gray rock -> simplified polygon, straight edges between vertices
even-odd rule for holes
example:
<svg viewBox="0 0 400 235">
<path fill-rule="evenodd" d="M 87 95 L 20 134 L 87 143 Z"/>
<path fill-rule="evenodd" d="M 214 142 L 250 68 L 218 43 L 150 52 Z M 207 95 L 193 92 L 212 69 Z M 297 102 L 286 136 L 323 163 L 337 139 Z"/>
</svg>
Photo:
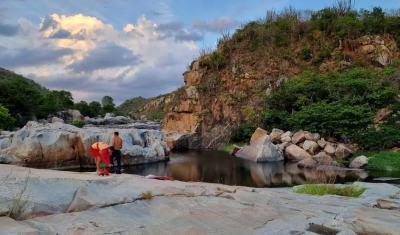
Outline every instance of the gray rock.
<svg viewBox="0 0 400 235">
<path fill-rule="evenodd" d="M 376 204 L 384 205 L 380 199 L 395 202 L 399 200 L 388 200 L 389 196 L 399 191 L 397 187 L 387 184 L 354 182 L 354 186 L 367 188 L 360 198 L 353 198 L 328 195 L 322 196 L 307 195 L 293 192 L 292 188 L 255 188 L 202 183 L 191 183 L 175 181 L 161 181 L 128 174 L 99 177 L 92 173 L 61 172 L 46 170 L 31 169 L 31 176 L 32 181 L 28 181 L 28 190 L 30 194 L 28 210 L 23 214 L 29 218 L 20 223 L 0 216 L 0 234 L 53 234 L 211 234 L 218 230 L 220 235 L 237 234 L 316 234 L 312 228 L 330 229 L 339 234 L 364 234 L 391 235 L 400 234 L 398 210 L 379 209 Z M 19 180 L 24 178 L 29 169 L 15 166 L 0 165 L 0 176 L 2 180 L 11 169 L 15 175 L 0 184 L 0 201 L 16 193 L 19 187 L 14 187 L 10 190 L 4 190 L 10 186 L 18 186 Z M 145 191 L 150 191 L 154 198 L 147 200 L 140 200 Z M 306 168 L 305 172 L 316 172 Z M 345 185 L 335 185 L 340 188 Z"/>
<path fill-rule="evenodd" d="M 54 123 L 58 122 L 63 123 L 64 123 L 64 120 L 60 118 L 56 117 L 53 117 L 51 122 Z"/>
<path fill-rule="evenodd" d="M 313 133 L 312 136 L 312 140 L 316 142 L 320 140 L 321 138 L 320 134 L 318 133 Z"/>
<path fill-rule="evenodd" d="M 114 113 L 106 113 L 106 116 L 105 114 L 104 119 L 111 118 L 115 117 Z"/>
<path fill-rule="evenodd" d="M 363 168 L 367 163 L 368 165 L 368 159 L 367 157 L 362 155 L 357 157 L 350 163 L 349 167 L 352 168 Z"/>
<path fill-rule="evenodd" d="M 8 148 L 11 144 L 11 139 L 7 138 L 2 138 L 4 139 L 0 139 L 0 150 L 2 150 Z"/>
<path fill-rule="evenodd" d="M 235 156 L 246 159 L 256 162 L 269 162 L 282 161 L 284 160 L 282 151 L 270 141 L 269 136 L 265 135 L 249 145 L 250 146 L 245 146 L 238 151 L 235 155 Z"/>
</svg>

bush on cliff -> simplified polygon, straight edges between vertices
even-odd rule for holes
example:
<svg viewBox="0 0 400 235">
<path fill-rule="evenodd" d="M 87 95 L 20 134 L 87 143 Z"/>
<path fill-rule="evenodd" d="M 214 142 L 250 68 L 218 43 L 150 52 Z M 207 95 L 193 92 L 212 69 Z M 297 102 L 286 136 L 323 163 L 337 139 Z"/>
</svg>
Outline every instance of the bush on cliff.
<svg viewBox="0 0 400 235">
<path fill-rule="evenodd" d="M 392 74 L 394 69 L 386 69 L 381 73 L 377 73 L 361 68 L 357 68 L 340 74 L 332 73 L 324 75 L 306 72 L 302 76 L 292 79 L 283 85 L 280 90 L 267 98 L 267 106 L 263 114 L 264 128 L 270 130 L 272 127 L 295 131 L 302 129 L 320 133 L 326 136 L 346 135 L 364 146 L 376 146 L 383 147 L 399 140 L 399 132 L 394 130 L 399 115 L 388 115 L 384 120 L 379 130 L 374 129 L 374 119 L 377 112 L 383 108 L 389 107 L 396 112 L 399 107 L 397 99 L 398 90 L 393 86 L 388 86 L 383 79 L 390 70 Z"/>
</svg>

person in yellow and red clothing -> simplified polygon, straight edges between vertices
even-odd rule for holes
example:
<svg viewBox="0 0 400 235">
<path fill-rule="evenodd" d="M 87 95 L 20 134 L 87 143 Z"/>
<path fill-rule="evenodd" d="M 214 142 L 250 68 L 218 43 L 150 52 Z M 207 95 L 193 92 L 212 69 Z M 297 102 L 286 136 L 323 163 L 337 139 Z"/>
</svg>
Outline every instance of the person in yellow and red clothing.
<svg viewBox="0 0 400 235">
<path fill-rule="evenodd" d="M 92 154 L 95 159 L 96 165 L 96 171 L 97 175 L 100 175 L 101 174 L 100 165 L 100 161 L 103 161 L 103 163 L 110 167 L 112 166 L 110 163 L 110 156 L 114 150 L 114 146 L 110 146 L 103 142 L 97 142 L 92 145 L 91 144 L 90 150 Z"/>
</svg>

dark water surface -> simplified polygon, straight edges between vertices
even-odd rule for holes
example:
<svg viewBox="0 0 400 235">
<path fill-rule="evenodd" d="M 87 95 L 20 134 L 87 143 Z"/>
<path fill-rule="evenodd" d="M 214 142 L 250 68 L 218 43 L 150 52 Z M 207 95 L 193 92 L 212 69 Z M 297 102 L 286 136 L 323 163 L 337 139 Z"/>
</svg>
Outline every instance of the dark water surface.
<svg viewBox="0 0 400 235">
<path fill-rule="evenodd" d="M 170 152 L 170 161 L 124 167 L 126 173 L 145 176 L 150 174 L 155 175 L 168 176 L 180 181 L 190 181 L 199 182 L 220 183 L 228 185 L 235 185 L 255 187 L 279 187 L 290 186 L 313 182 L 316 183 L 342 183 L 358 181 L 383 182 L 379 180 L 373 180 L 379 177 L 383 177 L 400 178 L 400 172 L 356 172 L 352 171 L 342 172 L 336 172 L 330 171 L 318 172 L 314 170 L 304 169 L 297 168 L 297 163 L 289 162 L 261 163 L 256 163 L 229 155 L 228 153 L 214 150 L 187 150 L 189 151 Z M 393 180 L 389 183 L 400 184 L 399 180 Z"/>
</svg>

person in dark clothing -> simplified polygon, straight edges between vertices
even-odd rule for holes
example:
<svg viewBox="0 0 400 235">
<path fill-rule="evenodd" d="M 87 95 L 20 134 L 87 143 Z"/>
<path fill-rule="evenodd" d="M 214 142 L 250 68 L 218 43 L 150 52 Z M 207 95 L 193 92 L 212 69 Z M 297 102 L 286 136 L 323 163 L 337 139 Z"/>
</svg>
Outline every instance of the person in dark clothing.
<svg viewBox="0 0 400 235">
<path fill-rule="evenodd" d="M 117 169 L 116 173 L 119 174 L 121 174 L 121 153 L 120 151 L 122 147 L 122 142 L 123 142 L 121 138 L 120 139 L 119 134 L 118 132 L 114 132 L 114 136 L 112 139 L 112 146 L 114 147 L 114 151 L 113 151 L 111 156 L 110 158 L 110 162 L 113 163 L 114 156 L 116 158 L 117 162 Z"/>
</svg>

